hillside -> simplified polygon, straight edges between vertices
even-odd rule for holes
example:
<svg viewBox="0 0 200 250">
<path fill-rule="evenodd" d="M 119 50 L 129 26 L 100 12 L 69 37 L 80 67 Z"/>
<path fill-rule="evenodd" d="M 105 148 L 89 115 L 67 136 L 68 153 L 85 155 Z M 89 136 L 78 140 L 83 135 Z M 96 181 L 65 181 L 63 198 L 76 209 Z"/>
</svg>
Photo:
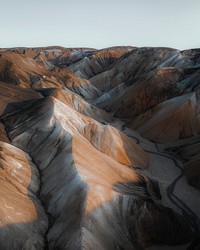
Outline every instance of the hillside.
<svg viewBox="0 0 200 250">
<path fill-rule="evenodd" d="M 91 48 L 65 48 L 58 46 L 49 47 L 0 49 L 0 210 L 0 250 L 24 250 L 60 249 L 71 250 L 152 250 L 157 249 L 182 250 L 191 249 L 198 250 L 200 246 L 200 66 L 200 49 L 181 51 L 170 48 L 156 48 L 148 47 L 140 48 L 128 46 L 107 48 L 99 50 Z"/>
</svg>

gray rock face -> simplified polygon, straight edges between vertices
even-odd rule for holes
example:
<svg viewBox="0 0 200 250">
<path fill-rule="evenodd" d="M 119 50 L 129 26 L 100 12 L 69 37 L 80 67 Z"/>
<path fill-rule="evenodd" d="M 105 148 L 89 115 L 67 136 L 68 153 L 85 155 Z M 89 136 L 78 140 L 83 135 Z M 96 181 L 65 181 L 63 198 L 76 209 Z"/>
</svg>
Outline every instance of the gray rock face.
<svg viewBox="0 0 200 250">
<path fill-rule="evenodd" d="M 7 83 L 0 84 L 2 90 L 0 134 L 0 214 L 0 250 L 23 249 L 110 250 L 114 249 L 136 250 L 158 245 L 172 249 L 174 245 L 184 250 L 192 242 L 195 247 L 200 230 L 200 196 L 199 191 L 189 186 L 186 180 L 178 152 L 187 155 L 188 164 L 196 164 L 186 168 L 191 173 L 197 166 L 195 161 L 198 157 L 198 151 L 191 148 L 193 144 L 198 146 L 199 122 L 199 97 L 198 84 L 191 85 L 192 81 L 198 78 L 198 61 L 193 52 L 181 52 L 177 50 L 165 48 L 150 48 L 116 47 L 103 50 L 83 49 L 65 49 L 61 47 L 1 51 L 3 60 L 12 61 L 12 78 L 6 78 Z M 195 160 L 193 156 L 191 151 L 195 151 Z M 1 76 L 5 67 L 2 68 Z"/>
</svg>

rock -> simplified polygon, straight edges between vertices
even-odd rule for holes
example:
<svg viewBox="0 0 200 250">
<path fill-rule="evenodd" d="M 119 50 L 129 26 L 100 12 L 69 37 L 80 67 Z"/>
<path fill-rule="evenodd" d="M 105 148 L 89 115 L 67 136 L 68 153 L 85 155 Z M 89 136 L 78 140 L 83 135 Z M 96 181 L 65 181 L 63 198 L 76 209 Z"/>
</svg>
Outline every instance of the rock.
<svg viewBox="0 0 200 250">
<path fill-rule="evenodd" d="M 123 249 L 127 250 L 152 249 L 186 249 L 189 245 L 197 247 L 200 228 L 200 198 L 199 191 L 189 185 L 199 188 L 199 108 L 199 75 L 199 50 L 184 51 L 168 48 L 156 48 L 116 47 L 99 50 L 88 48 L 73 48 L 69 49 L 57 46 L 52 47 L 0 49 L 1 64 L 0 69 L 0 113 L 1 117 L 0 124 L 0 198 L 1 202 L 0 215 L 0 245 L 2 250 L 19 249 L 50 249 L 86 250 L 93 249 L 102 250 Z"/>
</svg>

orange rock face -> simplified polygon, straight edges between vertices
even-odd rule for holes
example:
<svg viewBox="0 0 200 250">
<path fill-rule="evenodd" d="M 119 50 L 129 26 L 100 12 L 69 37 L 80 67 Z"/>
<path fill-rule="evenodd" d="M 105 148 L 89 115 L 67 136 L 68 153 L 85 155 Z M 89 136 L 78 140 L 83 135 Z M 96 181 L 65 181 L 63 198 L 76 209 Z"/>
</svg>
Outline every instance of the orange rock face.
<svg viewBox="0 0 200 250">
<path fill-rule="evenodd" d="M 37 193 L 39 189 L 39 174 L 37 168 L 31 161 L 29 156 L 21 150 L 9 144 L 0 141 L 0 201 L 1 205 L 0 210 L 0 228 L 1 232 L 0 235 L 1 249 L 10 249 L 14 248 L 19 249 L 30 249 L 34 247 L 37 249 L 44 249 L 44 239 L 42 234 L 47 230 L 48 224 L 47 217 L 41 203 L 37 197 Z"/>
<path fill-rule="evenodd" d="M 198 248 L 198 239 L 200 231 L 200 195 L 199 191 L 200 175 L 199 163 L 200 125 L 200 91 L 199 50 L 183 51 L 167 48 L 116 47 L 99 50 L 88 48 L 65 48 L 57 46 L 42 48 L 20 48 L 0 50 L 0 208 L 0 249 L 5 250 L 55 249 L 78 250 L 86 250 L 145 249 L 149 247 L 162 249 L 185 249 L 189 246 Z"/>
</svg>

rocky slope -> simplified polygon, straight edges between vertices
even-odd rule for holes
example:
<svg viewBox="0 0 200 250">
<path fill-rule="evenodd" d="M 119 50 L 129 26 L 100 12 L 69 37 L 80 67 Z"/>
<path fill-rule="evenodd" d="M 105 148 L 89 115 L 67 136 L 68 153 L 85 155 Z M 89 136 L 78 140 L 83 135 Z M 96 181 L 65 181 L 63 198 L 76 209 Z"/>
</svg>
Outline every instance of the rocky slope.
<svg viewBox="0 0 200 250">
<path fill-rule="evenodd" d="M 198 249 L 200 232 L 200 154 L 199 148 L 200 125 L 199 104 L 200 54 L 199 49 L 183 51 L 169 48 L 154 48 L 116 47 L 99 50 L 88 48 L 79 48 L 69 49 L 58 47 L 0 49 L 0 173 L 0 201 L 0 250 L 23 249 L 63 249 L 72 250 L 85 249 L 110 250 L 120 249 L 129 250 L 152 249 Z"/>
</svg>

